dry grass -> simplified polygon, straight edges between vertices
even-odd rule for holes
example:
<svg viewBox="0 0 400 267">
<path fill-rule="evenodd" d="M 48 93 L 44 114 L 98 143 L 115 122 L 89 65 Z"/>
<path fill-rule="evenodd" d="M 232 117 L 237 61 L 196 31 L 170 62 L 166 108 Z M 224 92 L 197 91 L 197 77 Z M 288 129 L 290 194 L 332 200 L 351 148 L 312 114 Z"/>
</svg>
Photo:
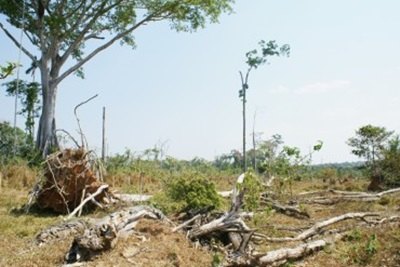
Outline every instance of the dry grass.
<svg viewBox="0 0 400 267">
<path fill-rule="evenodd" d="M 21 207 L 27 201 L 27 192 L 10 189 L 4 189 L 0 196 L 0 266 L 58 266 L 62 264 L 65 254 L 68 250 L 73 238 L 71 235 L 70 239 L 39 247 L 34 244 L 34 237 L 40 230 L 62 221 L 62 217 L 45 213 L 24 214 Z M 195 249 L 182 233 L 172 233 L 170 227 L 155 221 L 143 220 L 137 225 L 138 235 L 144 236 L 146 241 L 135 236 L 123 241 L 119 242 L 116 248 L 94 259 L 86 266 L 148 266 L 152 267 L 161 266 L 210 266 L 213 254 L 203 249 Z"/>
<path fill-rule="evenodd" d="M 0 190 L 3 188 L 10 188 L 17 189 L 32 188 L 37 181 L 38 177 L 40 177 L 40 172 L 38 169 L 34 169 L 29 167 L 26 162 L 21 162 L 17 164 L 12 164 L 4 165 L 0 166 Z"/>
<path fill-rule="evenodd" d="M 149 220 L 141 220 L 137 226 L 137 233 L 142 237 L 132 237 L 122 242 L 119 242 L 115 249 L 104 254 L 88 264 L 87 266 L 141 266 L 156 267 L 163 266 L 167 267 L 180 266 L 194 267 L 211 266 L 211 262 L 212 258 L 211 253 L 202 249 L 197 249 L 187 240 L 185 236 L 179 233 L 172 233 L 171 228 L 158 222 Z"/>
<path fill-rule="evenodd" d="M 60 221 L 60 218 L 46 214 L 31 214 L 27 215 L 22 212 L 21 207 L 27 201 L 27 192 L 10 189 L 3 189 L 0 195 L 0 230 L 1 234 L 0 243 L 0 266 L 53 266 L 62 262 L 62 254 L 65 250 L 61 243 L 68 246 L 67 241 L 62 242 L 56 246 L 52 247 L 52 253 L 49 253 L 49 248 L 37 248 L 33 246 L 33 238 L 42 228 Z"/>
<path fill-rule="evenodd" d="M 62 264 L 64 256 L 70 245 L 73 237 L 47 246 L 37 247 L 33 244 L 34 236 L 42 229 L 62 221 L 61 217 L 41 212 L 34 212 L 28 215 L 22 213 L 20 208 L 27 200 L 27 189 L 9 189 L 13 182 L 18 184 L 17 177 L 27 176 L 26 188 L 35 181 L 37 173 L 22 168 L 10 168 L 4 173 L 6 177 L 8 189 L 3 187 L 0 196 L 0 266 L 58 266 Z M 171 232 L 170 227 L 151 220 L 141 220 L 137 227 L 137 235 L 121 241 L 117 244 L 116 248 L 97 257 L 85 266 L 211 266 L 212 253 L 200 248 L 194 248 L 183 234 Z M 353 229 L 348 237 L 334 245 L 304 259 L 285 266 L 333 267 L 350 266 L 400 266 L 400 224 L 385 224 L 379 227 L 371 228 L 359 227 L 359 221 L 349 220 L 334 225 L 335 228 L 345 227 Z M 277 230 L 277 227 L 287 226 L 294 227 L 307 227 L 321 220 L 349 212 L 355 212 L 378 211 L 399 214 L 400 200 L 398 195 L 386 197 L 379 201 L 373 202 L 344 202 L 329 206 L 312 204 L 302 205 L 301 209 L 308 211 L 312 218 L 308 220 L 300 220 L 277 213 L 266 208 L 263 212 L 259 212 L 253 220 L 247 223 L 259 231 L 269 236 L 281 237 L 286 236 L 296 236 L 298 232 Z M 294 182 L 293 194 L 306 191 L 324 190 L 330 188 L 342 190 L 364 190 L 368 182 L 361 180 L 348 181 L 344 183 L 330 184 L 319 180 Z M 264 252 L 284 246 L 296 245 L 298 242 L 290 243 L 265 243 L 257 247 L 257 251 Z M 148 193 L 160 188 L 159 179 L 147 178 Z M 229 190 L 232 186 L 234 179 L 228 178 L 218 182 L 220 190 Z M 118 177 L 119 183 L 130 188 L 140 183 L 139 177 L 131 177 L 127 186 L 122 181 L 123 177 Z M 19 182 L 18 188 L 24 188 L 24 183 Z M 102 216 L 103 212 L 90 216 Z"/>
</svg>

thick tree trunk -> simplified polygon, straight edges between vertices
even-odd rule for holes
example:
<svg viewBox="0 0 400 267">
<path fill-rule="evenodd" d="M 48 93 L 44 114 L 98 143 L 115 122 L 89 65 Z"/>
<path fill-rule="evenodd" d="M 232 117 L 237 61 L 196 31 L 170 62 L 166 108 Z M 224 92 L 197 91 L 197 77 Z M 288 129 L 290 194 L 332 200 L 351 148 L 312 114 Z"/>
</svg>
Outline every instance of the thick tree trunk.
<svg viewBox="0 0 400 267">
<path fill-rule="evenodd" d="M 56 128 L 55 117 L 55 111 L 57 90 L 57 86 L 52 81 L 49 74 L 50 73 L 48 68 L 44 63 L 41 67 L 42 98 L 42 112 L 40 118 L 37 137 L 36 144 L 37 147 L 41 152 L 44 157 L 50 154 L 53 149 L 59 146 L 55 132 Z M 56 77 L 58 75 L 51 75 Z"/>
</svg>

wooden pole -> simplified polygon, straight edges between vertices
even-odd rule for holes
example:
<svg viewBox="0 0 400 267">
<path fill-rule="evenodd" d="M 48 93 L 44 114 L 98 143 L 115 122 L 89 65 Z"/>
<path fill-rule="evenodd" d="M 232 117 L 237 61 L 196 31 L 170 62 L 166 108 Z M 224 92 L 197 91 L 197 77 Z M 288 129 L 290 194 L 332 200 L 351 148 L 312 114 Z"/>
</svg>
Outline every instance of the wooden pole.
<svg viewBox="0 0 400 267">
<path fill-rule="evenodd" d="M 103 107 L 102 124 L 102 151 L 101 158 L 104 163 L 105 161 L 106 154 L 106 150 L 105 133 L 105 117 L 106 109 L 107 108 Z"/>
</svg>

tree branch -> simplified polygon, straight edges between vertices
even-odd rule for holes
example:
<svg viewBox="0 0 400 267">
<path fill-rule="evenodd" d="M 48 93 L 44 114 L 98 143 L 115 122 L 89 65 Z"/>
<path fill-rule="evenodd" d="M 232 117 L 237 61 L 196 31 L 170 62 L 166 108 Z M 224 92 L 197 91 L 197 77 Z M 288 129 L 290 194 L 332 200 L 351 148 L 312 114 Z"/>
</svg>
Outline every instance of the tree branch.
<svg viewBox="0 0 400 267">
<path fill-rule="evenodd" d="M 84 41 L 86 41 L 90 39 L 104 40 L 105 38 L 106 37 L 97 36 L 99 35 L 92 33 L 94 34 L 90 34 L 84 37 Z"/>
<path fill-rule="evenodd" d="M 64 53 L 61 58 L 61 65 L 64 64 L 70 55 L 81 43 L 84 39 L 85 36 L 99 17 L 107 12 L 123 1 L 121 0 L 122 1 L 117 1 L 115 4 L 111 5 L 103 10 L 103 8 L 106 4 L 106 2 L 103 2 L 99 12 L 89 17 L 91 18 L 87 25 L 84 28 L 80 33 L 79 35 L 68 48 Z M 75 23 L 73 27 L 69 31 L 74 31 L 79 25 L 78 23 Z M 95 1 L 94 1 L 90 4 L 89 9 L 91 5 L 92 6 Z M 79 17 L 82 21 L 83 17 L 83 16 Z M 84 13 L 83 11 L 82 16 Z"/>
<path fill-rule="evenodd" d="M 7 37 L 9 37 L 14 44 L 29 57 L 32 61 L 36 61 L 36 59 L 26 48 L 22 46 L 12 34 L 6 29 L 2 23 L 0 23 L 0 28 L 3 30 Z"/>
<path fill-rule="evenodd" d="M 118 34 L 107 42 L 93 51 L 87 56 L 76 64 L 67 70 L 56 79 L 55 82 L 57 84 L 59 83 L 69 75 L 77 70 L 96 55 L 110 46 L 116 41 L 120 39 L 133 31 L 139 27 L 152 19 L 157 14 L 150 14 L 138 23 L 133 26 L 125 31 L 122 32 Z"/>
<path fill-rule="evenodd" d="M 25 29 L 24 32 L 25 36 L 29 39 L 32 44 L 35 44 L 35 42 L 32 36 L 30 35 L 29 34 Z"/>
</svg>

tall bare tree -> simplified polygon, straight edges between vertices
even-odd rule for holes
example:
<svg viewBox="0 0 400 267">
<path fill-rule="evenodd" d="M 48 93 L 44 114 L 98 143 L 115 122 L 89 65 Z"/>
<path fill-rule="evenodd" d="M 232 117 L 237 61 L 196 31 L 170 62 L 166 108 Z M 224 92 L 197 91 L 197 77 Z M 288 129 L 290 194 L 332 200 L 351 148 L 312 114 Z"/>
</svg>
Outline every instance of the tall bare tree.
<svg viewBox="0 0 400 267">
<path fill-rule="evenodd" d="M 239 90 L 239 97 L 242 102 L 242 107 L 243 132 L 242 136 L 243 140 L 243 170 L 245 173 L 247 169 L 246 152 L 246 93 L 249 87 L 248 83 L 249 75 L 253 69 L 256 69 L 260 66 L 268 62 L 268 58 L 274 56 L 289 56 L 290 51 L 290 47 L 287 43 L 279 47 L 276 41 L 270 41 L 266 42 L 263 40 L 259 42 L 260 47 L 260 51 L 256 49 L 250 51 L 246 53 L 246 58 L 247 70 L 244 74 L 241 70 L 239 72 L 241 80 L 241 90 Z"/>
</svg>

